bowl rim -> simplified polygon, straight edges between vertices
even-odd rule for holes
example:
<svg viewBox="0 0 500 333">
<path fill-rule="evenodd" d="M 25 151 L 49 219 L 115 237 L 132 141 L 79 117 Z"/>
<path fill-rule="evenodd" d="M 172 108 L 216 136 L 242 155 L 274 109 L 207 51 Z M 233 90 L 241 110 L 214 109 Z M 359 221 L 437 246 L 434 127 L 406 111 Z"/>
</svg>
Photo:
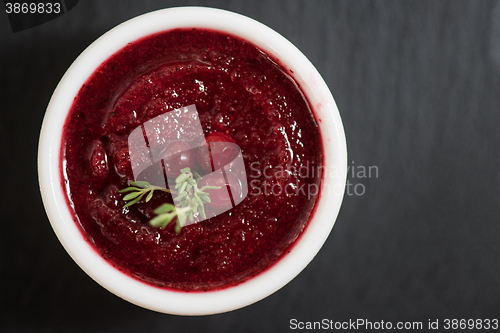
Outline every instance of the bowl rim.
<svg viewBox="0 0 500 333">
<path fill-rule="evenodd" d="M 150 12 L 128 20 L 105 33 L 84 50 L 68 69 L 57 86 L 48 105 L 40 134 L 38 154 L 38 173 L 40 189 L 44 206 L 53 229 L 63 246 L 77 264 L 99 284 L 118 296 L 134 304 L 159 312 L 181 315 L 205 315 L 226 312 L 249 305 L 266 297 L 283 287 L 304 269 L 322 247 L 335 223 L 343 198 L 347 172 L 347 151 L 344 131 L 340 115 L 332 95 L 325 82 L 310 61 L 292 43 L 270 28 L 259 22 L 245 16 L 225 10 L 203 7 L 175 7 Z M 298 82 L 312 107 L 322 135 L 326 171 L 335 168 L 336 172 L 332 178 L 328 171 L 324 178 L 323 188 L 313 216 L 305 230 L 289 252 L 268 269 L 240 284 L 226 289 L 204 292 L 184 292 L 158 288 L 135 279 L 122 272 L 103 259 L 85 238 L 69 210 L 63 191 L 63 182 L 59 170 L 62 129 L 74 98 L 82 86 L 99 65 L 130 42 L 157 32 L 172 30 L 176 28 L 204 28 L 222 31 L 245 39 L 277 58 L 294 73 L 293 77 Z M 325 192 L 326 184 L 329 190 Z"/>
</svg>

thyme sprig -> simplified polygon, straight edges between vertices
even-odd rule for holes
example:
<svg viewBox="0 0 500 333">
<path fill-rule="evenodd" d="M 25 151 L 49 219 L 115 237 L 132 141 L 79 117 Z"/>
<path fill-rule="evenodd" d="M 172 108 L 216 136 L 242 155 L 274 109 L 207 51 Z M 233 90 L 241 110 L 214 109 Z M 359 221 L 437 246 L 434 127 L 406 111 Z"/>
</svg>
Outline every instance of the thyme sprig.
<svg viewBox="0 0 500 333">
<path fill-rule="evenodd" d="M 153 227 L 159 227 L 163 229 L 177 216 L 176 222 L 175 232 L 180 233 L 182 227 L 185 225 L 188 218 L 192 223 L 195 214 L 199 213 L 202 218 L 206 220 L 205 203 L 211 203 L 209 195 L 205 190 L 216 189 L 220 189 L 220 186 L 204 186 L 198 189 L 197 182 L 201 177 L 195 171 L 191 172 L 189 167 L 180 170 L 181 174 L 175 179 L 177 195 L 173 200 L 181 207 L 177 209 L 173 204 L 167 203 L 163 204 L 153 211 L 158 215 L 149 222 Z M 145 181 L 138 181 L 129 183 L 133 186 L 119 191 L 120 193 L 131 192 L 122 199 L 129 202 L 123 207 L 128 207 L 136 203 L 141 200 L 143 196 L 147 194 L 145 201 L 149 202 L 153 195 L 154 190 L 160 190 L 172 193 L 170 190 L 154 186 Z"/>
<path fill-rule="evenodd" d="M 155 186 L 146 181 L 135 181 L 130 183 L 131 187 L 126 188 L 119 191 L 121 193 L 131 192 L 123 197 L 123 201 L 130 201 L 123 207 L 125 208 L 130 206 L 136 203 L 141 200 L 143 196 L 147 194 L 145 202 L 149 202 L 151 199 L 155 190 L 165 191 L 171 194 L 171 190 Z"/>
<path fill-rule="evenodd" d="M 186 219 L 186 215 L 191 209 L 191 207 L 184 207 L 177 210 L 174 205 L 169 203 L 165 203 L 158 207 L 154 212 L 157 216 L 152 219 L 149 223 L 154 227 L 159 227 L 163 229 L 171 222 L 173 218 L 177 216 L 177 222 L 175 227 L 175 231 L 178 235 L 180 233 L 181 229 L 185 224 Z"/>
</svg>

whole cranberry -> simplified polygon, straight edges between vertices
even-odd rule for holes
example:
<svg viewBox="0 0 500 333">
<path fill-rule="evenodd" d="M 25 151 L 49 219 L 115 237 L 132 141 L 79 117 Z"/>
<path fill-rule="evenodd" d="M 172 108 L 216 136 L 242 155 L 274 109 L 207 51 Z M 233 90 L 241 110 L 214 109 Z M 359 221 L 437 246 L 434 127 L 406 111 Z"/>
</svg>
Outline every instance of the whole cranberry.
<svg viewBox="0 0 500 333">
<path fill-rule="evenodd" d="M 217 170 L 233 161 L 237 156 L 239 152 L 239 148 L 237 145 L 235 140 L 229 135 L 222 132 L 215 132 L 207 136 L 204 143 L 198 148 L 196 156 L 197 164 L 206 172 L 211 172 Z"/>
<path fill-rule="evenodd" d="M 218 209 L 229 209 L 233 207 L 233 203 L 241 201 L 240 197 L 242 196 L 242 183 L 235 175 L 230 172 L 225 172 L 225 176 L 222 171 L 217 171 L 204 176 L 197 185 L 200 189 L 205 186 L 217 186 L 221 188 L 217 189 L 210 189 L 202 190 L 209 195 L 211 202 L 205 205 Z"/>
<path fill-rule="evenodd" d="M 93 174 L 99 178 L 103 179 L 107 177 L 109 173 L 108 160 L 106 151 L 103 144 L 100 140 L 94 140 L 91 146 L 89 155 L 90 165 Z"/>
<path fill-rule="evenodd" d="M 187 143 L 181 140 L 175 140 L 170 142 L 165 150 L 162 154 L 166 173 L 169 178 L 175 178 L 179 176 L 181 172 L 180 170 L 188 167 L 193 171 L 195 164 L 195 156 L 194 151 L 191 146 Z"/>
</svg>

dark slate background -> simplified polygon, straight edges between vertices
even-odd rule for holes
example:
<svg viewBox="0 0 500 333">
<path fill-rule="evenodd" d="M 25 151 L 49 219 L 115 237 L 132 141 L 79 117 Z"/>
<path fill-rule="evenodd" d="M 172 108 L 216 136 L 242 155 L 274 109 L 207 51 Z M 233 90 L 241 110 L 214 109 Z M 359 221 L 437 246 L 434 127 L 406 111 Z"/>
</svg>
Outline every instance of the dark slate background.
<svg viewBox="0 0 500 333">
<path fill-rule="evenodd" d="M 0 192 L 1 231 L 0 236 L 0 332 L 13 332 L 279 332 L 289 331 L 289 320 L 314 321 L 326 318 L 338 321 L 361 318 L 373 321 L 424 321 L 449 318 L 500 318 L 500 171 L 500 3 L 489 1 L 324 1 L 94 1 L 84 0 L 63 16 L 42 25 L 13 34 L 5 12 L 0 13 L 0 165 L 3 177 Z M 378 177 L 362 178 L 350 174 L 349 180 L 363 195 L 346 195 L 334 229 L 317 257 L 297 278 L 275 294 L 251 306 L 225 314 L 203 317 L 182 317 L 156 313 L 130 304 L 105 290 L 79 269 L 56 239 L 44 211 L 38 188 L 36 164 L 38 137 L 46 106 L 59 80 L 75 58 L 93 41 L 109 29 L 130 18 L 153 10 L 180 5 L 199 5 L 226 9 L 249 16 L 273 28 L 301 49 L 323 75 L 337 102 L 345 127 L 350 165 L 378 167 Z"/>
</svg>

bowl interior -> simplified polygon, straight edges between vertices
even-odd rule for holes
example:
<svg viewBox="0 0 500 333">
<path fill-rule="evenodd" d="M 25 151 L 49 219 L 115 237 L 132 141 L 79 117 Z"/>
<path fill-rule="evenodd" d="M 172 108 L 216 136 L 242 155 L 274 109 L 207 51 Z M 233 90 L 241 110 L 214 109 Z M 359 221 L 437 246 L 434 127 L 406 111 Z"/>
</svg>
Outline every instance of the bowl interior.
<svg viewBox="0 0 500 333">
<path fill-rule="evenodd" d="M 222 10 L 197 7 L 181 7 L 156 11 L 132 19 L 112 29 L 89 46 L 75 61 L 62 78 L 51 99 L 44 119 L 40 136 L 38 162 L 40 189 L 48 217 L 57 236 L 67 251 L 82 269 L 96 281 L 111 292 L 137 305 L 160 312 L 185 315 L 202 315 L 229 311 L 254 303 L 279 289 L 296 276 L 314 257 L 328 236 L 334 224 L 343 198 L 347 163 L 345 136 L 340 116 L 333 98 L 327 86 L 315 68 L 299 50 L 278 33 L 258 22 L 244 16 Z M 179 292 L 157 288 L 134 279 L 116 269 L 101 257 L 83 237 L 68 209 L 62 189 L 59 170 L 62 129 L 74 98 L 83 84 L 99 65 L 128 43 L 156 32 L 186 27 L 206 28 L 223 31 L 242 37 L 279 59 L 291 70 L 311 104 L 322 135 L 326 172 L 322 191 L 314 216 L 306 230 L 290 252 L 269 269 L 257 276 L 239 285 L 222 290 L 202 293 Z M 335 170 L 333 177 L 328 170 Z"/>
</svg>

